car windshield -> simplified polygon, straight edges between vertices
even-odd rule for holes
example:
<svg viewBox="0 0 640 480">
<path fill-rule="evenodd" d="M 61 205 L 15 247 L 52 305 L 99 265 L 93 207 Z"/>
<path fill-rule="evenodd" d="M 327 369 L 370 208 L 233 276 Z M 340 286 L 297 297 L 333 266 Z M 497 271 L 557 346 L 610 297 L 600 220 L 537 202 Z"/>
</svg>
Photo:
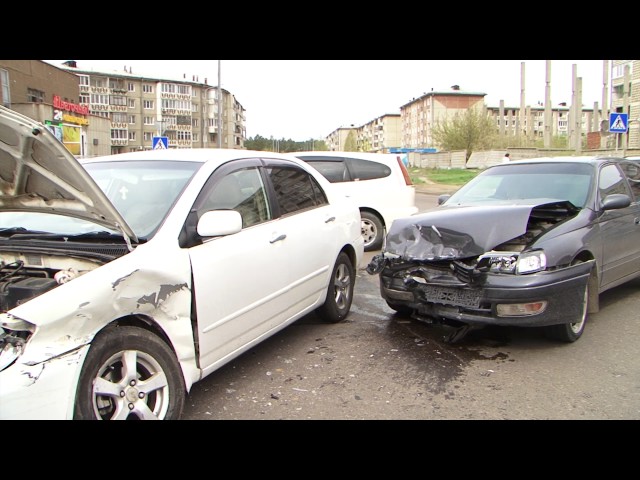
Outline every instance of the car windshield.
<svg viewBox="0 0 640 480">
<path fill-rule="evenodd" d="M 201 163 L 194 162 L 150 161 L 122 161 L 85 163 L 85 168 L 131 227 L 138 237 L 148 238 L 155 232 L 182 191 Z"/>
<path fill-rule="evenodd" d="M 83 165 L 86 169 L 128 223 L 139 238 L 150 238 L 157 229 L 189 180 L 201 164 L 196 162 L 116 161 L 89 163 Z M 53 213 L 0 211 L 0 230 L 7 234 L 33 235 L 40 234 L 69 235 L 106 234 L 122 235 L 116 230 L 110 230 L 105 227 L 89 221 Z"/>
<path fill-rule="evenodd" d="M 445 202 L 446 206 L 457 205 L 523 203 L 537 203 L 557 201 L 569 201 L 576 207 L 583 208 L 586 204 L 591 187 L 594 170 L 589 164 L 561 163 L 512 164 L 500 165 L 485 170 L 462 187 Z"/>
</svg>

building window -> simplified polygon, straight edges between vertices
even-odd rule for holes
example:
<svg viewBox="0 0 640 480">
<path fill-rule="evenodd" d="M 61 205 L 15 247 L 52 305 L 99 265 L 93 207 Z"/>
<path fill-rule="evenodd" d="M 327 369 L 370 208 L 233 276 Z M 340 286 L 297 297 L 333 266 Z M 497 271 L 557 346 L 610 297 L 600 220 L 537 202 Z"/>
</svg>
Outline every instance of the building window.
<svg viewBox="0 0 640 480">
<path fill-rule="evenodd" d="M 78 75 L 79 79 L 79 85 L 84 86 L 89 86 L 90 83 L 88 75 Z"/>
<path fill-rule="evenodd" d="M 154 102 L 151 100 L 143 100 L 143 108 L 146 109 L 153 109 L 154 107 Z"/>
<path fill-rule="evenodd" d="M 10 99 L 9 76 L 8 71 L 0 68 L 0 80 L 2 91 L 2 101 L 4 106 L 9 107 L 11 103 Z"/>
<path fill-rule="evenodd" d="M 135 141 L 136 139 L 136 132 L 134 131 L 129 131 L 128 134 L 128 139 L 131 141 Z"/>
<path fill-rule="evenodd" d="M 144 132 L 143 135 L 143 140 L 146 141 L 152 141 L 153 135 L 153 133 L 151 132 Z"/>
<path fill-rule="evenodd" d="M 197 118 L 193 118 L 195 119 L 192 119 L 192 126 L 197 128 L 199 126 L 199 122 Z"/>
<path fill-rule="evenodd" d="M 112 129 L 111 132 L 111 139 L 114 140 L 127 139 L 128 137 L 127 132 L 128 134 L 127 130 L 121 129 Z"/>
<path fill-rule="evenodd" d="M 145 116 L 143 120 L 145 126 L 146 125 L 155 125 L 155 120 L 153 116 Z"/>
<path fill-rule="evenodd" d="M 131 92 L 135 92 L 135 84 L 133 82 L 129 82 L 128 85 L 128 91 Z"/>
<path fill-rule="evenodd" d="M 124 113 L 119 113 L 113 112 L 111 116 L 111 119 L 112 123 L 126 123 L 128 119 L 128 116 Z"/>
<path fill-rule="evenodd" d="M 27 101 L 32 102 L 40 103 L 44 102 L 45 96 L 44 92 L 35 89 L 29 88 L 27 90 Z"/>
<path fill-rule="evenodd" d="M 193 133 L 192 137 L 194 142 L 198 142 L 199 140 L 199 135 L 197 133 Z"/>
<path fill-rule="evenodd" d="M 161 85 L 161 89 L 162 93 L 176 93 L 176 84 L 164 83 Z"/>
<path fill-rule="evenodd" d="M 128 123 L 131 124 L 135 124 L 136 120 L 136 116 L 134 115 L 129 115 L 128 118 Z"/>
<path fill-rule="evenodd" d="M 127 102 L 125 101 L 127 100 L 124 96 L 120 96 L 112 95 L 110 101 L 111 99 L 111 105 L 122 106 L 126 106 Z"/>
<path fill-rule="evenodd" d="M 128 108 L 135 108 L 135 99 L 128 99 Z"/>
<path fill-rule="evenodd" d="M 80 93 L 79 98 L 79 103 L 84 104 L 89 104 L 90 102 L 90 95 L 85 93 Z"/>
<path fill-rule="evenodd" d="M 142 91 L 145 93 L 153 93 L 153 85 L 151 84 L 143 84 L 142 87 Z"/>
</svg>

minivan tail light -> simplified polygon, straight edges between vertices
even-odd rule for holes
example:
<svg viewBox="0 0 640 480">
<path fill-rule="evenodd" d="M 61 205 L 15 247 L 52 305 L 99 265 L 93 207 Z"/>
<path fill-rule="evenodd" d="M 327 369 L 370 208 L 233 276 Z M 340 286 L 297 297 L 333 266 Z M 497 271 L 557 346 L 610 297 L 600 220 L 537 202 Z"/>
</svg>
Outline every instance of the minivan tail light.
<svg viewBox="0 0 640 480">
<path fill-rule="evenodd" d="M 413 185 L 413 183 L 406 167 L 400 156 L 396 156 L 397 161 L 400 167 L 403 174 L 406 185 Z"/>
</svg>

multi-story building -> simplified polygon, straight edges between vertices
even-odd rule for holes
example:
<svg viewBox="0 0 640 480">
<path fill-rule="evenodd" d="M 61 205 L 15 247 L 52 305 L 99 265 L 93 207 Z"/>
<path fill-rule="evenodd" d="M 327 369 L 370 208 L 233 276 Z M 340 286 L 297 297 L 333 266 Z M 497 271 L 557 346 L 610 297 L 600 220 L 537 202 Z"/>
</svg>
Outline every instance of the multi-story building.
<svg viewBox="0 0 640 480">
<path fill-rule="evenodd" d="M 5 105 L 45 124 L 61 139 L 72 153 L 78 156 L 87 157 L 154 148 L 154 138 L 167 136 L 169 148 L 194 148 L 215 147 L 243 149 L 246 135 L 244 108 L 230 92 L 198 81 L 197 77 L 180 81 L 147 77 L 133 74 L 130 69 L 119 72 L 99 72 L 80 69 L 72 60 L 59 68 L 39 60 L 0 60 L 0 101 Z M 218 104 L 222 105 L 219 116 Z"/>
<path fill-rule="evenodd" d="M 77 76 L 40 60 L 0 60 L 0 101 L 3 105 L 40 122 L 46 125 L 74 155 L 82 157 L 111 154 L 110 134 L 111 126 L 110 120 L 91 113 L 85 104 L 80 101 Z"/>
<path fill-rule="evenodd" d="M 325 142 L 329 151 L 341 151 L 345 150 L 346 141 L 350 133 L 353 133 L 357 137 L 358 128 L 356 128 L 352 125 L 351 127 L 341 127 L 337 129 L 332 132 L 325 138 Z"/>
<path fill-rule="evenodd" d="M 500 111 L 501 107 L 495 107 L 487 106 L 486 111 L 489 116 L 495 120 L 496 127 L 496 131 L 502 133 L 507 136 L 516 136 L 518 131 L 518 122 L 520 111 L 520 107 L 502 107 L 502 116 L 503 122 L 501 126 L 500 121 Z M 543 138 L 544 132 L 544 113 L 545 109 L 542 105 L 541 106 L 527 107 L 524 119 L 524 124 L 521 130 L 528 138 Z M 552 107 L 551 111 L 552 117 L 552 126 L 551 131 L 553 136 L 566 136 L 569 132 L 569 122 L 570 108 L 566 106 L 565 102 L 558 106 Z M 582 108 L 582 126 L 581 130 L 583 137 L 587 132 L 596 131 L 599 127 L 593 118 L 599 118 L 600 112 L 594 117 L 594 109 L 586 109 Z"/>
<path fill-rule="evenodd" d="M 611 112 L 622 113 L 627 113 L 628 123 L 627 134 L 622 134 L 617 145 L 624 148 L 640 148 L 640 60 L 613 60 L 611 66 Z M 625 92 L 624 78 L 627 65 L 629 68 L 629 83 Z"/>
<path fill-rule="evenodd" d="M 482 110 L 484 106 L 484 98 L 487 93 L 469 92 L 463 92 L 458 85 L 453 85 L 450 91 L 434 91 L 428 92 L 400 107 L 402 126 L 402 146 L 408 148 L 430 148 L 436 146 L 433 137 L 433 129 L 438 123 L 447 121 L 458 113 L 465 112 L 470 109 Z"/>
<path fill-rule="evenodd" d="M 404 149 L 421 149 L 435 147 L 432 135 L 433 128 L 436 124 L 470 108 L 481 109 L 496 121 L 496 131 L 500 134 L 508 136 L 524 135 L 532 140 L 544 137 L 544 105 L 526 106 L 524 116 L 520 117 L 520 107 L 488 106 L 484 104 L 485 93 L 462 92 L 456 84 L 451 91 L 441 92 L 430 92 L 400 107 L 400 140 L 394 143 Z M 640 60 L 612 60 L 611 65 L 611 112 L 628 112 L 628 135 L 622 135 L 618 147 L 622 146 L 622 141 L 627 141 L 625 149 L 640 148 Z M 331 133 L 326 139 L 329 148 L 335 150 L 342 149 L 348 133 L 354 129 L 356 133 L 358 149 L 364 151 L 380 151 L 392 146 L 394 141 L 388 139 L 387 132 L 393 128 L 386 121 L 381 125 L 380 119 L 391 118 L 391 113 L 356 128 L 345 129 L 341 128 Z M 606 132 L 605 122 L 608 112 L 602 112 L 595 103 L 593 108 L 581 108 L 581 137 L 595 135 L 596 140 L 593 144 L 598 146 L 601 132 Z M 572 133 L 571 109 L 565 102 L 551 108 L 552 125 L 550 135 L 571 137 Z M 624 86 L 625 66 L 629 66 L 629 83 L 626 101 Z M 384 135 L 385 139 L 380 141 L 380 135 Z"/>
<path fill-rule="evenodd" d="M 65 62 L 64 69 L 77 75 L 80 87 L 80 103 L 87 106 L 91 113 L 109 118 L 111 122 L 111 135 L 112 153 L 154 148 L 153 137 L 168 137 L 168 148 L 204 148 L 208 147 L 243 148 L 246 134 L 244 108 L 228 90 L 208 85 L 206 77 L 202 84 L 195 75 L 189 82 L 184 74 L 184 80 L 171 80 L 138 75 L 129 70 L 110 72 L 100 72 L 80 69 L 74 61 Z"/>
<path fill-rule="evenodd" d="M 384 153 L 388 153 L 390 149 L 401 147 L 401 114 L 385 114 L 363 125 L 357 129 L 357 142 L 358 150 L 365 152 Z"/>
</svg>

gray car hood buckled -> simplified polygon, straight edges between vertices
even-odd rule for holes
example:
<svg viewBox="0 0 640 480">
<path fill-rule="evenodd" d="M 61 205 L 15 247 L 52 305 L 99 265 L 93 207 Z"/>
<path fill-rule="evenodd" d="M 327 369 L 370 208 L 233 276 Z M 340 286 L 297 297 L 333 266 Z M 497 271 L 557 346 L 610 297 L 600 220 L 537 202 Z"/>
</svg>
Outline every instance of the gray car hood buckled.
<svg viewBox="0 0 640 480">
<path fill-rule="evenodd" d="M 405 258 L 417 260 L 448 260 L 475 256 L 483 254 L 501 244 L 525 233 L 531 212 L 535 205 L 476 206 L 472 207 L 462 206 L 449 207 L 394 221 L 388 233 L 385 250 Z"/>
<path fill-rule="evenodd" d="M 108 228 L 120 231 L 131 250 L 131 241 L 138 242 L 137 236 L 100 188 L 74 156 L 67 149 L 43 124 L 0 105 L 0 210 L 53 213 L 87 220 Z"/>
</svg>

